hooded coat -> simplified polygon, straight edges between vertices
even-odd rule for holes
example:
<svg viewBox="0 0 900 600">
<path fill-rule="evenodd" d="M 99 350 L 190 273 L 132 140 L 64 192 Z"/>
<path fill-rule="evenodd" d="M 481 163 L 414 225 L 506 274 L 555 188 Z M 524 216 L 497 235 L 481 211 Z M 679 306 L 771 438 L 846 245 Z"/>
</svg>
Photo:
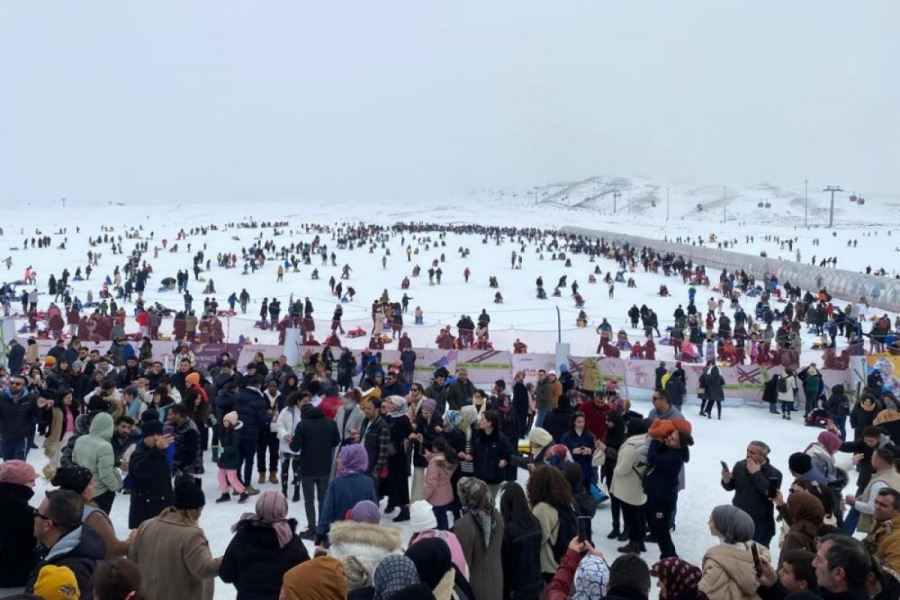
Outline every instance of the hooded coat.
<svg viewBox="0 0 900 600">
<path fill-rule="evenodd" d="M 105 558 L 105 549 L 103 541 L 95 531 L 86 526 L 81 526 L 63 536 L 47 552 L 43 558 L 31 574 L 25 588 L 26 592 L 33 593 L 35 583 L 41 569 L 46 565 L 52 565 L 71 569 L 77 581 L 80 592 L 83 598 L 93 598 L 93 589 L 92 576 L 97 563 Z"/>
<path fill-rule="evenodd" d="M 141 441 L 136 447 L 129 460 L 129 472 L 131 477 L 132 487 L 129 510 L 129 529 L 136 529 L 144 522 L 157 516 L 166 508 L 172 505 L 173 493 L 171 474 L 167 460 L 166 451 L 153 447 L 148 447 Z"/>
<path fill-rule="evenodd" d="M 341 521 L 332 523 L 329 535 L 330 546 L 328 555 L 338 558 L 351 555 L 368 560 L 372 565 L 376 565 L 386 556 L 390 554 L 399 554 L 403 553 L 400 530 L 390 527 L 351 521 Z"/>
<path fill-rule="evenodd" d="M 735 545 L 721 544 L 709 549 L 704 556 L 702 562 L 702 577 L 698 586 L 698 591 L 705 593 L 710 600 L 754 600 L 760 598 L 757 594 L 758 583 L 750 547 L 753 542 Z M 764 547 L 755 543 L 761 560 L 769 561 L 769 551 Z"/>
<path fill-rule="evenodd" d="M 0 564 L 0 588 L 20 587 L 24 585 L 37 562 L 34 552 L 36 544 L 33 532 L 33 518 L 32 507 L 27 503 L 34 496 L 34 491 L 28 486 L 4 482 L 0 484 L 0 555 L 4 556 Z"/>
<path fill-rule="evenodd" d="M 114 423 L 112 418 L 108 413 L 102 412 L 97 414 L 91 422 L 89 433 L 78 438 L 75 444 L 72 457 L 74 463 L 90 470 L 95 484 L 95 496 L 99 496 L 108 491 L 117 492 L 122 486 L 122 477 L 116 467 L 114 451 L 110 441 L 114 430 Z"/>
</svg>

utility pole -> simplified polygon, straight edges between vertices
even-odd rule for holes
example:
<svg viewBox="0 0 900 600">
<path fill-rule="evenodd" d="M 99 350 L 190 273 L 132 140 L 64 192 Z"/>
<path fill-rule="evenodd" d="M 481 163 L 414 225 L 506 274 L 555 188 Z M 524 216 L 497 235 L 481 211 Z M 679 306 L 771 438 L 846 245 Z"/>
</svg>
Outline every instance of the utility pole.
<svg viewBox="0 0 900 600">
<path fill-rule="evenodd" d="M 723 186 L 723 225 L 727 220 L 727 186 Z"/>
<path fill-rule="evenodd" d="M 834 197 L 835 192 L 841 192 L 844 190 L 838 186 L 834 186 L 828 185 L 823 191 L 831 193 L 830 206 L 829 219 L 828 228 L 833 228 Z"/>
<path fill-rule="evenodd" d="M 669 221 L 670 213 L 670 191 L 668 186 L 666 189 L 667 194 L 666 199 L 666 221 Z"/>
<path fill-rule="evenodd" d="M 621 198 L 621 193 L 617 190 L 612 193 L 614 204 L 614 215 L 616 214 L 617 210 L 617 200 L 620 196 Z"/>
<path fill-rule="evenodd" d="M 805 179 L 804 182 L 805 187 L 804 190 L 804 227 L 808 229 L 808 179 Z"/>
</svg>

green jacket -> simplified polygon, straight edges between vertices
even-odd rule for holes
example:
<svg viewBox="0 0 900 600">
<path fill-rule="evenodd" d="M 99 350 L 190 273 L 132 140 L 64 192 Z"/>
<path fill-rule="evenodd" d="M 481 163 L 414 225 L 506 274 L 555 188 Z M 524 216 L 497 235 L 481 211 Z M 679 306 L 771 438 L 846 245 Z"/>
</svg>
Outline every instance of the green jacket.
<svg viewBox="0 0 900 600">
<path fill-rule="evenodd" d="M 89 433 L 78 438 L 75 444 L 72 457 L 73 462 L 90 470 L 92 474 L 95 487 L 95 497 L 109 491 L 117 492 L 122 486 L 122 478 L 117 468 L 113 449 L 110 442 L 114 429 L 114 421 L 108 413 L 101 412 L 94 417 L 90 427 Z"/>
</svg>

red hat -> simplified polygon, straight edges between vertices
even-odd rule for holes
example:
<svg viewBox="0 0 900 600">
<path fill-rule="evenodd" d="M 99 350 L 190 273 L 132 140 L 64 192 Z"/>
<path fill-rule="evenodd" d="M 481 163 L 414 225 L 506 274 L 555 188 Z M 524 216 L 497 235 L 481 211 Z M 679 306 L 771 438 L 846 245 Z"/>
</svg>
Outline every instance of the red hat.
<svg viewBox="0 0 900 600">
<path fill-rule="evenodd" d="M 0 483 L 8 483 L 32 487 L 37 477 L 37 473 L 31 464 L 21 460 L 10 460 L 0 464 Z"/>
</svg>

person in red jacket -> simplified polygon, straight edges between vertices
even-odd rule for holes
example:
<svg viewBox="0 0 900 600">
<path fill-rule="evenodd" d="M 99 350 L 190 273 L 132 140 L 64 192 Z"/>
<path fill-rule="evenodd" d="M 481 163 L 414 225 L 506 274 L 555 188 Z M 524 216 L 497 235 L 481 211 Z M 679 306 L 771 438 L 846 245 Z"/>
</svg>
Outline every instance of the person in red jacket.
<svg viewBox="0 0 900 600">
<path fill-rule="evenodd" d="M 585 414 L 586 424 L 586 429 L 592 433 L 597 441 L 601 441 L 605 440 L 607 425 L 606 415 L 610 412 L 611 408 L 607 402 L 605 394 L 599 393 L 592 398 L 588 398 L 581 404 L 580 411 Z"/>
</svg>

